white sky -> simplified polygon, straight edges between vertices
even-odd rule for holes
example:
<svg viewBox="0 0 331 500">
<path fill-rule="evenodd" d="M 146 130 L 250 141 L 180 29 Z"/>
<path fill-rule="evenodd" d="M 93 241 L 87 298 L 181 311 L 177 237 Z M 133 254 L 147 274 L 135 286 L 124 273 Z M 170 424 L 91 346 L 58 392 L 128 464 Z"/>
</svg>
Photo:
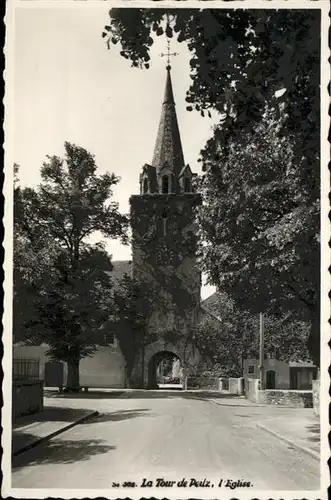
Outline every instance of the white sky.
<svg viewBox="0 0 331 500">
<path fill-rule="evenodd" d="M 104 26 L 109 23 L 109 6 L 95 9 L 78 9 L 75 4 L 72 8 L 61 8 L 16 9 L 15 22 L 15 80 L 14 93 L 15 111 L 14 140 L 15 162 L 20 165 L 20 179 L 22 185 L 36 185 L 39 181 L 39 170 L 47 154 L 63 157 L 65 140 L 83 147 L 95 155 L 99 173 L 110 171 L 120 176 L 121 180 L 115 191 L 115 199 L 119 202 L 121 211 L 129 212 L 129 195 L 139 193 L 139 174 L 144 163 L 151 163 L 160 114 L 165 82 L 165 58 L 158 57 L 160 53 L 166 51 L 166 37 L 158 37 L 153 45 L 149 71 L 131 67 L 129 62 L 119 55 L 120 48 L 119 44 L 107 50 L 105 42 L 101 35 Z M 189 71 L 189 53 L 185 45 L 173 40 L 170 51 L 177 51 L 180 55 L 172 59 L 172 77 L 178 118 L 185 160 L 195 172 L 201 172 L 197 161 L 199 153 L 212 133 L 212 121 L 186 109 L 185 94 L 190 84 Z M 131 249 L 114 240 L 109 240 L 106 247 L 115 260 L 131 259 Z M 202 299 L 214 292 L 214 287 L 203 286 Z"/>
</svg>

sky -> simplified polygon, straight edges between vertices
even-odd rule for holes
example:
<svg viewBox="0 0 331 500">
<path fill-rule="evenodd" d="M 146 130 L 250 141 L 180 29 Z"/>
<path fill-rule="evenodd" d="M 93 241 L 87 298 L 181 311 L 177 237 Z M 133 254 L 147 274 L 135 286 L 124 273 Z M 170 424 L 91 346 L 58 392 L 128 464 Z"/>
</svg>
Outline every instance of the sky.
<svg viewBox="0 0 331 500">
<path fill-rule="evenodd" d="M 39 172 L 46 155 L 64 156 L 64 142 L 68 141 L 84 148 L 94 155 L 99 174 L 112 171 L 122 179 L 113 192 L 122 212 L 129 213 L 129 196 L 139 193 L 139 174 L 144 163 L 151 163 L 160 115 L 166 76 L 166 59 L 159 56 L 167 49 L 166 37 L 157 37 L 152 48 L 150 69 L 146 70 L 131 67 L 130 62 L 119 56 L 120 46 L 112 44 L 109 51 L 101 34 L 105 25 L 109 24 L 109 7 L 101 6 L 91 9 L 77 8 L 77 4 L 66 8 L 18 8 L 15 15 L 14 116 L 14 161 L 20 165 L 20 183 L 25 186 L 35 186 L 40 182 Z M 190 84 L 189 71 L 189 53 L 185 44 L 172 41 L 170 50 L 179 54 L 171 59 L 172 79 L 185 162 L 189 164 L 194 172 L 201 173 L 201 167 L 197 161 L 200 151 L 212 134 L 212 120 L 199 114 L 186 111 L 185 94 Z M 115 240 L 107 240 L 107 249 L 115 261 L 131 259 L 131 249 Z M 205 298 L 215 291 L 214 287 L 203 285 L 201 298 Z"/>
</svg>

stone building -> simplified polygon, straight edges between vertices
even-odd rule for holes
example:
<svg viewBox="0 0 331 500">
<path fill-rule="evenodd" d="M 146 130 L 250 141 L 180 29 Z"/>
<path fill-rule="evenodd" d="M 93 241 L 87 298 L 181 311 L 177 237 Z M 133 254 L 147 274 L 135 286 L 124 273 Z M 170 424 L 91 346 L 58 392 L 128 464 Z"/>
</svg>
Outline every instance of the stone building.
<svg viewBox="0 0 331 500">
<path fill-rule="evenodd" d="M 144 386 L 154 387 L 156 383 L 156 365 L 163 357 L 176 355 L 181 360 L 184 370 L 193 372 L 198 360 L 198 354 L 190 340 L 194 326 L 199 319 L 200 303 L 201 275 L 196 261 L 197 243 L 197 230 L 195 220 L 195 210 L 201 201 L 200 195 L 194 191 L 194 175 L 189 166 L 185 164 L 177 118 L 171 79 L 171 67 L 167 66 L 166 83 L 160 121 L 157 135 L 152 164 L 145 164 L 140 175 L 140 194 L 130 196 L 132 235 L 132 272 L 135 280 L 155 291 L 154 307 L 148 322 L 148 335 L 155 338 L 138 357 L 134 371 L 138 379 L 144 364 Z"/>
</svg>

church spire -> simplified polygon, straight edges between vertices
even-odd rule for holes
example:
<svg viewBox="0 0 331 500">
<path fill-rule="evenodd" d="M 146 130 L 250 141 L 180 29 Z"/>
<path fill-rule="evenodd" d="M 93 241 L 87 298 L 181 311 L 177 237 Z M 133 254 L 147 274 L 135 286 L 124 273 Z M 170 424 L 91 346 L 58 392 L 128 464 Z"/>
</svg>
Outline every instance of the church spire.
<svg viewBox="0 0 331 500">
<path fill-rule="evenodd" d="M 164 98 L 162 108 L 152 164 L 156 169 L 158 174 L 160 175 L 163 169 L 167 169 L 169 174 L 171 174 L 178 179 L 180 173 L 185 165 L 176 112 L 171 77 L 171 66 L 168 64 L 166 68 L 167 72 Z"/>
</svg>

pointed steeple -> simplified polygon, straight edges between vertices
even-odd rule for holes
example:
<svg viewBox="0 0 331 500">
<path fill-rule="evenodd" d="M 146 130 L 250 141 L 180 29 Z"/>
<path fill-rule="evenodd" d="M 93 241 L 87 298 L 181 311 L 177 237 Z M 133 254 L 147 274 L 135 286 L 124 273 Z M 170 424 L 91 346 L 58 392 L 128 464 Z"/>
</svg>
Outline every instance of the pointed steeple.
<svg viewBox="0 0 331 500">
<path fill-rule="evenodd" d="M 170 174 L 171 172 L 177 180 L 181 171 L 185 165 L 177 118 L 171 79 L 171 68 L 169 64 L 166 68 L 167 72 L 165 91 L 161 114 L 152 164 L 152 166 L 156 168 L 158 175 L 163 168 L 167 168 Z"/>
</svg>

